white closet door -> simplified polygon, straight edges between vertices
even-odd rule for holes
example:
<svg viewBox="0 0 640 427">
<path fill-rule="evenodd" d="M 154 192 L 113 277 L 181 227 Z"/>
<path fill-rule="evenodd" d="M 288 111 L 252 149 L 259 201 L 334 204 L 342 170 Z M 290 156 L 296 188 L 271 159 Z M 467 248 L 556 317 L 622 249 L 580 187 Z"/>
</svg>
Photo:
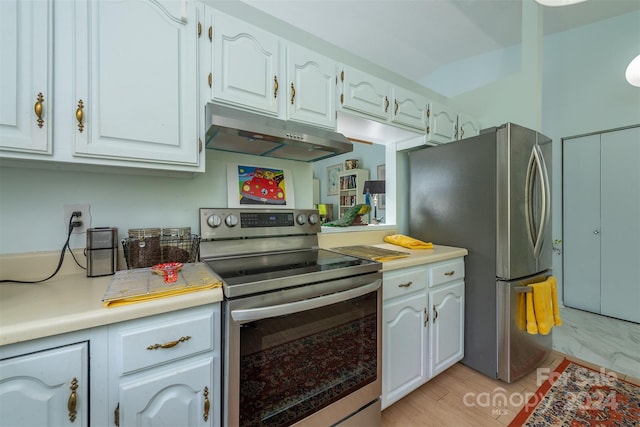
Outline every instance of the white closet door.
<svg viewBox="0 0 640 427">
<path fill-rule="evenodd" d="M 563 248 L 564 260 L 563 301 L 566 306 L 600 313 L 601 292 L 600 279 L 601 275 L 600 266 L 601 259 L 600 246 L 600 135 L 593 135 L 563 141 Z"/>
<path fill-rule="evenodd" d="M 603 133 L 601 137 L 601 232 L 602 245 L 601 266 L 601 314 L 640 323 L 640 226 L 640 127 L 615 132 Z"/>
</svg>

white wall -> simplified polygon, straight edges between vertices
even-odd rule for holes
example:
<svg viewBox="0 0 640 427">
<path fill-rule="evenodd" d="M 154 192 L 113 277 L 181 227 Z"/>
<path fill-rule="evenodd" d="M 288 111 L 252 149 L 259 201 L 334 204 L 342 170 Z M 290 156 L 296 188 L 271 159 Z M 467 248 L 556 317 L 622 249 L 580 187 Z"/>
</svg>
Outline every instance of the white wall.
<svg viewBox="0 0 640 427">
<path fill-rule="evenodd" d="M 640 122 L 640 89 L 627 83 L 624 76 L 627 64 L 640 53 L 640 12 L 634 12 L 547 37 L 544 42 L 543 93 L 543 131 L 555 139 L 563 137 L 621 127 Z"/>
<path fill-rule="evenodd" d="M 295 205 L 299 208 L 312 208 L 312 165 L 307 163 L 207 150 L 206 155 L 206 173 L 196 175 L 193 179 L 70 171 L 6 167 L 0 168 L 0 254 L 60 250 L 65 241 L 68 218 L 64 218 L 64 204 L 89 203 L 92 218 L 91 227 L 105 226 L 117 227 L 120 238 L 126 237 L 127 230 L 131 228 L 162 227 L 191 227 L 193 233 L 199 233 L 198 211 L 199 207 L 227 207 L 227 193 L 226 163 L 235 163 L 291 169 L 294 183 Z M 72 236 L 70 244 L 73 249 L 86 247 L 86 233 Z"/>
<path fill-rule="evenodd" d="M 544 38 L 542 132 L 553 139 L 553 153 L 552 226 L 554 239 L 562 239 L 562 138 L 570 136 L 622 127 L 640 123 L 640 88 L 632 86 L 626 82 L 624 75 L 627 65 L 640 51 L 640 12 L 635 12 Z M 555 254 L 553 269 L 562 286 L 562 257 Z"/>
<path fill-rule="evenodd" d="M 540 129 L 541 113 L 542 83 L 541 84 L 542 50 L 543 41 L 542 36 L 542 8 L 532 1 L 524 1 L 523 5 L 522 28 L 522 40 L 520 60 L 520 69 L 498 81 L 493 81 L 490 74 L 486 75 L 487 84 L 476 89 L 451 98 L 450 102 L 452 106 L 477 118 L 484 127 L 498 126 L 506 122 L 512 122 L 524 126 L 536 129 Z M 478 65 L 476 58 L 472 58 L 470 63 L 459 65 L 474 69 L 493 68 L 493 64 Z M 518 50 L 511 49 L 511 56 Z M 484 60 L 491 60 L 493 57 L 487 56 Z"/>
</svg>

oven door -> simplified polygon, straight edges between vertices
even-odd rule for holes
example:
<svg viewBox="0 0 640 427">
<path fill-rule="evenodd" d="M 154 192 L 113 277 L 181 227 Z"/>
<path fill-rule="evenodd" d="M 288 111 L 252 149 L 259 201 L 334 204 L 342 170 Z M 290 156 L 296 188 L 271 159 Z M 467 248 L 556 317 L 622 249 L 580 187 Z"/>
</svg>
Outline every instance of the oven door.
<svg viewBox="0 0 640 427">
<path fill-rule="evenodd" d="M 225 359 L 225 426 L 289 426 L 301 421 L 305 424 L 331 426 L 381 397 L 381 290 L 382 276 L 380 272 L 314 284 L 225 302 L 225 330 L 226 334 Z"/>
</svg>

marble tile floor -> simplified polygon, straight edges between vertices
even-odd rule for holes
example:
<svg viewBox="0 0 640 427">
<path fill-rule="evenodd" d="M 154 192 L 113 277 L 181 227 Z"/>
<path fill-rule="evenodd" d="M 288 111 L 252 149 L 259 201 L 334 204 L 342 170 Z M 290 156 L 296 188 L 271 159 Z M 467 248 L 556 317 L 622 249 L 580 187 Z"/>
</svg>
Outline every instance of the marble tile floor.
<svg viewBox="0 0 640 427">
<path fill-rule="evenodd" d="M 552 344 L 553 350 L 636 378 L 640 378 L 640 325 L 635 323 L 621 320 L 567 307 L 560 307 L 560 316 L 563 323 L 561 327 L 553 327 Z"/>
</svg>

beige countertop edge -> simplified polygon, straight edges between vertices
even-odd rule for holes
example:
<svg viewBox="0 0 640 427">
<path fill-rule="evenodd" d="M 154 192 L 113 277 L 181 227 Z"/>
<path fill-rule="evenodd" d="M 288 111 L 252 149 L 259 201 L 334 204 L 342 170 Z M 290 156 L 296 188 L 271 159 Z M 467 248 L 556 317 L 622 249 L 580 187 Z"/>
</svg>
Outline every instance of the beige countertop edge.
<svg viewBox="0 0 640 427">
<path fill-rule="evenodd" d="M 387 243 L 370 245 L 372 246 L 390 250 L 409 253 L 409 257 L 391 260 L 383 262 L 383 271 L 389 271 L 447 260 L 466 256 L 468 253 L 467 249 L 461 248 L 438 245 L 434 245 L 434 249 L 417 249 L 413 250 Z"/>
<path fill-rule="evenodd" d="M 1 284 L 0 289 L 0 346 L 92 328 L 153 315 L 218 302 L 223 299 L 222 289 L 218 288 L 193 292 L 187 294 L 111 308 L 103 307 L 102 298 L 111 280 L 111 276 L 96 278 L 72 275 L 52 279 L 46 283 L 36 284 Z"/>
<path fill-rule="evenodd" d="M 223 301 L 222 288 L 201 291 L 123 306 L 110 308 L 104 307 L 101 300 L 111 281 L 111 276 L 91 278 L 76 273 L 60 276 L 39 284 L 23 284 L 7 283 L 0 285 L 0 346 L 82 330 L 163 313 Z M 382 262 L 382 271 L 389 271 L 461 257 L 468 254 L 467 249 L 436 245 L 431 249 L 412 250 L 387 243 L 376 243 L 362 240 L 351 244 L 370 244 L 377 247 L 409 253 L 409 257 Z M 335 241 L 333 245 L 323 245 L 328 248 L 344 245 L 345 241 Z"/>
</svg>

